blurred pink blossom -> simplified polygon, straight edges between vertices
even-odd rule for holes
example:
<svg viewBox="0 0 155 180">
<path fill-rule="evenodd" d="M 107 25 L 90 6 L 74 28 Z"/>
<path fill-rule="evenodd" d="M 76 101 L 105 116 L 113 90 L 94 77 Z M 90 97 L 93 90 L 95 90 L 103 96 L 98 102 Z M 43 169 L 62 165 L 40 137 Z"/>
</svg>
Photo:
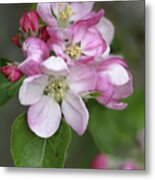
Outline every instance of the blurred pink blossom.
<svg viewBox="0 0 155 180">
<path fill-rule="evenodd" d="M 104 154 L 98 154 L 93 160 L 91 163 L 91 168 L 94 169 L 107 169 L 108 167 L 108 157 Z"/>
</svg>

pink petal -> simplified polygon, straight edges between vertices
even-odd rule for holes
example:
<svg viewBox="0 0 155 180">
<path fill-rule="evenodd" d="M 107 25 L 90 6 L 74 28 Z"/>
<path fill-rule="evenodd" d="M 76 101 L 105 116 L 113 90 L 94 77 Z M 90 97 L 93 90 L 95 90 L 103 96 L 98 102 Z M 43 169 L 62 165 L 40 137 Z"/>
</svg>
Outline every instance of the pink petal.
<svg viewBox="0 0 155 180">
<path fill-rule="evenodd" d="M 92 9 L 95 2 L 83 2 L 81 3 L 77 2 L 73 3 L 75 2 L 71 3 L 71 8 L 74 14 L 71 16 L 70 21 L 76 21 L 82 18 L 87 15 L 87 14 L 91 12 Z"/>
<path fill-rule="evenodd" d="M 90 13 L 80 20 L 76 22 L 76 25 L 81 26 L 86 26 L 88 28 L 92 27 L 93 26 L 94 26 L 99 23 L 100 19 L 102 18 L 104 14 L 104 10 L 102 8 L 101 10 L 97 12 L 98 13 L 92 12 Z"/>
<path fill-rule="evenodd" d="M 30 56 L 36 59 L 44 59 L 48 58 L 50 53 L 49 50 L 49 49 L 46 43 L 40 39 L 36 37 L 31 37 L 27 38 L 23 44 L 22 48 L 26 57 L 30 57 Z"/>
<path fill-rule="evenodd" d="M 98 102 L 102 104 L 103 105 L 105 105 L 111 101 L 113 97 L 114 92 L 114 88 L 113 85 L 108 82 L 108 78 L 107 80 L 106 78 L 99 75 L 98 74 L 96 86 L 96 90 L 100 92 L 101 94 L 102 95 L 96 98 Z"/>
<path fill-rule="evenodd" d="M 52 9 L 51 4 L 52 3 L 38 3 L 37 10 L 38 13 L 44 22 L 45 21 L 49 26 L 54 27 L 58 26 L 57 25 L 57 24 L 56 20 L 52 14 L 51 10 Z"/>
<path fill-rule="evenodd" d="M 73 38 L 73 43 L 76 43 L 74 44 L 79 43 L 83 40 L 83 39 L 86 34 L 87 28 L 87 26 L 86 25 L 82 25 L 82 26 L 79 24 L 75 24 L 69 28 L 71 29 L 70 32 L 71 30 L 72 40 Z"/>
<path fill-rule="evenodd" d="M 102 35 L 102 36 L 106 41 L 108 44 L 111 44 L 112 41 L 114 36 L 115 31 L 114 26 L 111 21 L 104 17 L 102 17 L 100 21 L 97 25 L 98 26 L 96 26 L 98 30 L 99 30 Z"/>
<path fill-rule="evenodd" d="M 129 80 L 129 78 L 130 80 L 129 75 L 127 71 L 124 67 L 119 64 L 114 63 L 112 64 L 106 67 L 108 68 L 103 71 L 102 70 L 102 74 L 101 72 L 102 76 L 106 76 L 108 80 L 112 83 L 111 84 L 118 86 L 120 86 L 126 84 Z"/>
<path fill-rule="evenodd" d="M 103 38 L 102 38 L 100 34 L 96 28 L 89 28 L 86 33 L 81 43 L 81 48 L 83 53 L 88 56 L 98 56 L 102 54 L 107 48 L 107 45 Z"/>
<path fill-rule="evenodd" d="M 132 83 L 133 79 L 132 81 L 132 75 L 129 73 L 130 80 L 125 84 L 121 86 L 116 86 L 115 88 L 115 92 L 113 98 L 116 99 L 120 99 L 129 97 L 133 92 L 133 81 Z"/>
<path fill-rule="evenodd" d="M 67 79 L 67 81 L 71 90 L 73 91 L 71 92 L 77 93 L 88 92 L 95 89 L 96 81 L 96 73 L 94 67 L 86 65 L 78 65 L 78 64 L 74 66 L 71 69 L 70 75 Z"/>
<path fill-rule="evenodd" d="M 60 55 L 58 56 L 62 55 L 65 48 L 65 46 L 64 42 L 62 38 L 62 35 L 60 34 L 61 32 L 59 34 L 58 30 L 56 31 L 50 28 L 48 28 L 48 31 L 50 35 L 50 38 L 47 43 L 51 51 L 52 50 L 57 54 L 55 55 Z M 65 34 L 64 32 L 63 35 Z"/>
<path fill-rule="evenodd" d="M 27 76 L 38 75 L 36 74 L 41 74 L 41 72 L 40 65 L 42 61 L 39 59 L 36 60 L 31 57 L 28 57 L 27 59 L 18 66 L 18 68 L 21 72 Z"/>
<path fill-rule="evenodd" d="M 45 74 L 52 75 L 67 75 L 69 73 L 69 69 L 68 69 L 67 65 L 64 60 L 60 57 L 51 56 L 51 57 L 47 59 L 47 60 L 42 63 L 41 68 L 42 66 L 42 70 Z"/>
<path fill-rule="evenodd" d="M 66 95 L 66 96 L 62 103 L 62 111 L 66 122 L 80 135 L 82 135 L 85 131 L 87 127 L 89 115 L 86 107 L 83 101 L 80 96 L 78 96 L 70 92 Z"/>
<path fill-rule="evenodd" d="M 119 64 L 126 68 L 128 68 L 128 65 L 126 61 L 125 62 L 122 56 L 117 56 L 109 55 L 108 58 L 107 56 L 105 60 L 103 57 L 102 61 L 97 68 L 97 71 L 102 71 L 104 69 L 109 68 L 107 67 L 113 64 Z"/>
<path fill-rule="evenodd" d="M 22 86 L 20 87 L 19 96 L 20 103 L 23 105 L 30 105 L 35 103 L 42 97 L 44 89 L 46 86 L 48 82 L 48 77 L 44 75 L 35 75 L 37 76 L 33 76 L 26 78 L 23 82 Z"/>
<path fill-rule="evenodd" d="M 111 102 L 106 105 L 106 107 L 111 108 L 109 109 L 121 110 L 125 109 L 127 107 L 127 103 L 119 102 L 121 101 L 117 100 L 113 99 Z"/>
<path fill-rule="evenodd" d="M 30 107 L 28 111 L 28 124 L 31 130 L 37 135 L 43 138 L 48 138 L 54 134 L 58 129 L 60 124 L 61 116 L 61 112 L 59 104 L 50 97 L 48 96 L 43 96 L 38 102 Z"/>
</svg>

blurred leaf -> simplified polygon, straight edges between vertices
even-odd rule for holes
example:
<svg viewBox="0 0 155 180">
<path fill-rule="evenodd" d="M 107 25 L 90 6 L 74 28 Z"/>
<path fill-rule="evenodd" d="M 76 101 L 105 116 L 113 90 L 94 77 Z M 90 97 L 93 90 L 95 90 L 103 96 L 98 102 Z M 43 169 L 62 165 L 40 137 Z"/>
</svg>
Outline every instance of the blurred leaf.
<svg viewBox="0 0 155 180">
<path fill-rule="evenodd" d="M 30 8 L 30 11 L 36 11 L 37 7 L 37 3 L 33 3 Z"/>
<path fill-rule="evenodd" d="M 8 102 L 18 91 L 18 90 L 21 85 L 24 78 L 24 77 L 19 80 L 16 82 L 12 83 L 10 82 L 6 79 L 0 74 L 0 106 L 2 106 Z"/>
<path fill-rule="evenodd" d="M 110 48 L 111 48 L 111 53 L 121 53 L 121 48 L 122 50 L 121 43 L 119 36 L 117 34 L 115 35 Z"/>
<path fill-rule="evenodd" d="M 128 106 L 125 110 L 121 111 L 112 110 L 104 108 L 103 106 L 94 101 L 91 101 L 88 105 L 90 116 L 89 130 L 97 146 L 100 150 L 101 152 L 105 152 L 110 154 L 119 153 L 122 155 L 123 153 L 127 153 L 126 151 L 132 148 L 135 143 L 136 136 L 138 132 L 144 125 L 144 93 L 134 93 L 134 95 L 129 98 L 128 97 L 127 103 L 128 101 Z"/>
<path fill-rule="evenodd" d="M 7 64 L 13 62 L 5 58 L 0 57 L 0 67 L 7 65 Z"/>
<path fill-rule="evenodd" d="M 46 139 L 40 138 L 33 133 L 29 128 L 27 124 L 26 118 L 26 114 L 23 114 L 16 118 L 16 119 L 13 125 L 12 130 L 12 134 L 11 147 L 14 164 L 18 167 L 45 167 L 60 168 L 64 166 L 64 161 L 66 156 L 66 152 L 68 148 L 69 142 L 70 144 L 71 134 L 70 129 L 67 124 L 63 121 L 62 121 L 58 131 L 50 138 Z"/>
</svg>

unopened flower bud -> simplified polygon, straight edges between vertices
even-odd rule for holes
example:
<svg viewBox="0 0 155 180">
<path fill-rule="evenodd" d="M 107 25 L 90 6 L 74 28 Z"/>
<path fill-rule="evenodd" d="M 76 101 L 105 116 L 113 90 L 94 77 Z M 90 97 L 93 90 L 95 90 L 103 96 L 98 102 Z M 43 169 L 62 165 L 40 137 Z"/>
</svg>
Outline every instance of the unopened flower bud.
<svg viewBox="0 0 155 180">
<path fill-rule="evenodd" d="M 21 71 L 17 68 L 18 67 L 12 64 L 8 65 L 7 65 L 1 68 L 1 71 L 4 76 L 11 82 L 14 82 L 20 79 L 22 75 Z"/>
<path fill-rule="evenodd" d="M 45 26 L 43 27 L 41 27 L 40 30 L 40 38 L 44 41 L 46 42 L 50 37 L 48 31 L 47 32 L 47 27 Z"/>
<path fill-rule="evenodd" d="M 21 18 L 19 22 L 20 25 L 22 29 L 25 33 L 28 33 L 33 32 L 33 33 L 38 31 L 39 27 L 39 24 L 38 15 L 35 11 L 31 11 L 26 13 L 21 17 Z"/>
<path fill-rule="evenodd" d="M 91 167 L 93 169 L 107 169 L 108 167 L 108 160 L 107 156 L 103 154 L 98 154 L 100 155 L 97 155 L 93 161 L 92 160 Z"/>
<path fill-rule="evenodd" d="M 17 35 L 14 35 L 11 39 L 12 43 L 18 47 L 22 48 L 21 47 L 20 37 L 17 33 Z"/>
</svg>

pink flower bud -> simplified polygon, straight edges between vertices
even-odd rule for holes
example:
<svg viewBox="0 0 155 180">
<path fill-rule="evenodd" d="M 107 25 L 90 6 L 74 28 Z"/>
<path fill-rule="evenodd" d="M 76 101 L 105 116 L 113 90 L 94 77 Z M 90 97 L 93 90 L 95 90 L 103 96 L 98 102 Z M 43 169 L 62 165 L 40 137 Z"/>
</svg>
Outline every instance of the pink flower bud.
<svg viewBox="0 0 155 180">
<path fill-rule="evenodd" d="M 138 169 L 136 165 L 134 163 L 130 162 L 126 162 L 122 164 L 120 168 L 124 170 L 137 170 Z"/>
<path fill-rule="evenodd" d="M 37 12 L 33 11 L 32 11 L 25 13 L 21 18 L 19 22 L 20 25 L 22 29 L 25 33 L 34 32 L 38 31 L 39 27 L 39 23 L 38 16 Z"/>
<path fill-rule="evenodd" d="M 50 37 L 50 36 L 47 30 L 47 26 L 43 26 L 45 27 L 41 27 L 40 30 L 40 37 L 43 41 L 47 42 L 47 41 Z"/>
<path fill-rule="evenodd" d="M 19 80 L 22 75 L 21 71 L 17 68 L 18 67 L 12 64 L 9 65 L 7 65 L 1 68 L 1 71 L 4 76 L 11 82 L 15 82 L 15 81 Z"/>
<path fill-rule="evenodd" d="M 21 49 L 20 37 L 18 34 L 16 35 L 14 35 L 11 39 L 12 43 L 18 47 L 20 47 Z"/>
<path fill-rule="evenodd" d="M 91 167 L 93 169 L 107 169 L 108 167 L 108 160 L 107 156 L 103 154 L 98 154 L 100 155 L 97 155 L 93 161 L 92 160 Z"/>
</svg>

